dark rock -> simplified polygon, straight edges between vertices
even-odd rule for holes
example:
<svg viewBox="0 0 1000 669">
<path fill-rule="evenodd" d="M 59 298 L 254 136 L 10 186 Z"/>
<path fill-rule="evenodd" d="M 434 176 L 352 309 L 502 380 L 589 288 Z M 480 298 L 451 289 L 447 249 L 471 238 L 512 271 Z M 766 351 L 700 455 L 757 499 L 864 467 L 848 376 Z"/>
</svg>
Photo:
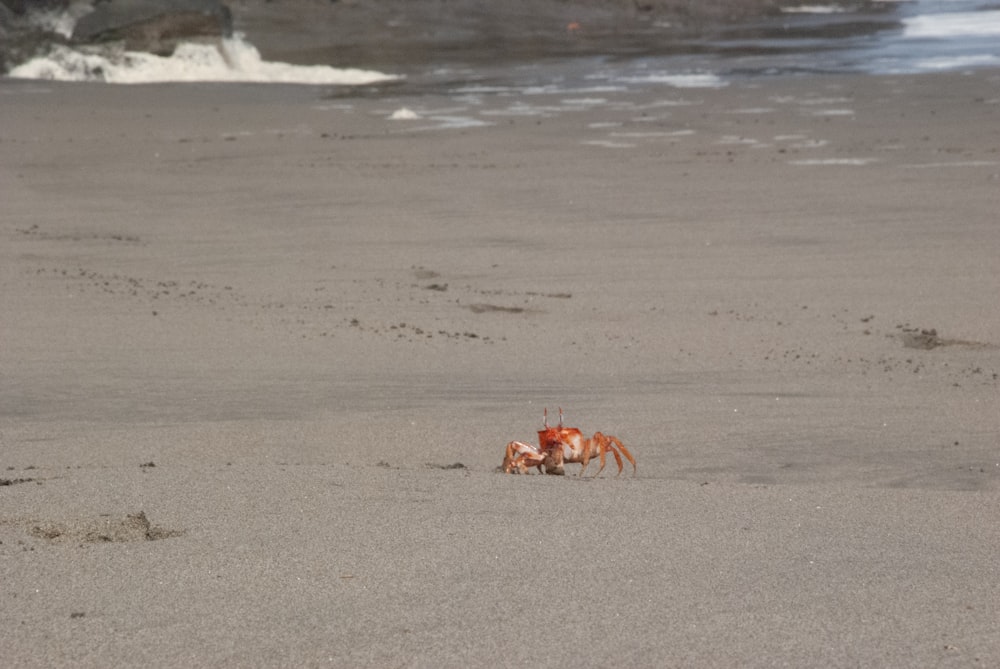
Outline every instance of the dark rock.
<svg viewBox="0 0 1000 669">
<path fill-rule="evenodd" d="M 33 20 L 32 13 L 38 11 L 59 13 L 67 8 L 67 0 L 0 0 L 0 74 L 5 73 L 12 67 L 47 51 L 53 45 L 67 42 L 63 36 L 51 31 L 44 23 Z"/>
<path fill-rule="evenodd" d="M 160 55 L 170 55 L 180 41 L 189 41 L 194 38 L 214 38 L 230 36 L 232 32 L 232 17 L 229 8 L 216 0 L 109 0 L 96 5 L 94 11 L 82 17 L 77 23 L 71 40 L 78 44 L 92 44 L 113 41 L 122 41 L 126 50 L 149 52 Z"/>
<path fill-rule="evenodd" d="M 68 0 L 0 0 L 0 13 L 2 13 L 4 8 L 17 15 L 22 15 L 32 11 L 60 11 L 66 9 L 69 3 Z"/>
</svg>

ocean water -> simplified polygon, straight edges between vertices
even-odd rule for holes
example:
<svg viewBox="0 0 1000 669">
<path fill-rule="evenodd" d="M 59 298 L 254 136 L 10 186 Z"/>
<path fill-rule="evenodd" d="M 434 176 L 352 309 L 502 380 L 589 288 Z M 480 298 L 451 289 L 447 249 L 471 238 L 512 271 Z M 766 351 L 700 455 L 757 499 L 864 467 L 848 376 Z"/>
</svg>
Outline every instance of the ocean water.
<svg viewBox="0 0 1000 669">
<path fill-rule="evenodd" d="M 870 71 L 877 73 L 920 72 L 965 69 L 972 67 L 1000 67 L 1000 6 L 967 0 L 915 0 L 902 6 L 902 30 L 866 46 L 861 55 L 870 58 Z"/>
<path fill-rule="evenodd" d="M 458 55 L 438 62 L 401 67 L 410 86 L 484 93 L 493 90 L 517 90 L 527 94 L 554 91 L 585 95 L 612 91 L 662 87 L 685 88 L 721 87 L 738 78 L 809 73 L 864 73 L 872 75 L 956 70 L 1000 66 L 1000 4 L 971 0 L 888 0 L 855 8 L 819 3 L 807 3 L 787 9 L 781 16 L 726 29 L 711 36 L 677 42 L 668 25 L 652 26 L 644 38 L 646 47 L 598 56 L 465 62 Z M 62 47 L 11 70 L 8 76 L 15 78 L 133 84 L 180 81 L 284 83 L 333 86 L 374 84 L 403 79 L 397 72 L 333 67 L 323 62 L 307 65 L 266 61 L 242 35 L 217 44 L 183 44 L 169 59 L 144 53 L 83 50 Z M 73 17 L 48 15 L 38 18 L 66 34 L 72 31 Z M 656 47 L 658 27 L 670 49 Z"/>
<path fill-rule="evenodd" d="M 825 73 L 904 74 L 1000 66 L 1000 3 L 992 6 L 970 0 L 889 0 L 855 10 L 827 4 L 805 4 L 787 9 L 781 17 L 730 30 L 712 38 L 689 42 L 686 53 L 651 54 L 625 60 L 609 59 L 587 76 L 591 81 L 618 82 L 655 81 L 659 78 L 666 82 L 703 81 L 712 76 L 721 83 L 744 77 Z"/>
</svg>

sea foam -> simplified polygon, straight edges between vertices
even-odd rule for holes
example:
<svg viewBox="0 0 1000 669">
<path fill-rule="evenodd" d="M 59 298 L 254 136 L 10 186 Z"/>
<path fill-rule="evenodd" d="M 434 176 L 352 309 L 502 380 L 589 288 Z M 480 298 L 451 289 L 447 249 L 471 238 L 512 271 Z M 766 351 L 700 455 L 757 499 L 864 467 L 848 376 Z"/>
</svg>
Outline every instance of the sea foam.
<svg viewBox="0 0 1000 669">
<path fill-rule="evenodd" d="M 668 72 L 649 72 L 651 73 L 628 74 L 615 77 L 614 81 L 622 82 L 630 84 L 660 84 L 680 88 L 722 88 L 728 86 L 728 82 L 717 75 L 712 73 L 690 74 L 680 74 Z"/>
<path fill-rule="evenodd" d="M 843 13 L 847 11 L 845 7 L 833 5 L 803 5 L 791 7 L 783 7 L 779 10 L 784 13 L 815 14 L 826 14 Z"/>
<path fill-rule="evenodd" d="M 119 84 L 136 84 L 170 82 L 241 82 L 334 85 L 362 85 L 394 80 L 397 76 L 376 71 L 320 65 L 298 65 L 263 60 L 258 50 L 241 35 L 237 34 L 230 38 L 222 39 L 215 43 L 181 43 L 170 57 L 163 57 L 148 53 L 103 48 L 97 49 L 87 48 L 77 49 L 56 45 L 48 53 L 11 69 L 9 76 L 15 78 L 67 81 L 94 81 Z"/>
<path fill-rule="evenodd" d="M 904 20 L 904 37 L 913 38 L 928 38 L 945 39 L 958 37 L 985 36 L 1000 36 L 1000 10 L 984 10 L 972 12 L 960 12 L 929 14 L 921 15 L 910 18 Z"/>
</svg>

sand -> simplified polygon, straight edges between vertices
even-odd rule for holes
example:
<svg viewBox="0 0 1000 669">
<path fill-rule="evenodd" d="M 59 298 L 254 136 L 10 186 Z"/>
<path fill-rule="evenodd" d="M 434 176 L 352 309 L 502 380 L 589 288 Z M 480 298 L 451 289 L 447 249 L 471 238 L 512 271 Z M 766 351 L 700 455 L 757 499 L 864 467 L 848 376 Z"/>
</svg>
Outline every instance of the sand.
<svg viewBox="0 0 1000 669">
<path fill-rule="evenodd" d="M 491 666 L 584 667 L 595 666 L 995 666 L 1000 664 L 1000 523 L 1000 254 L 1000 71 L 967 74 L 756 79 L 719 89 L 671 89 L 604 95 L 346 95 L 303 87 L 165 85 L 134 87 L 0 81 L 0 580 L 0 645 L 5 666 Z M 638 475 L 615 478 L 613 462 L 597 479 L 498 474 L 505 443 L 534 439 L 544 409 L 562 407 L 570 426 L 617 435 L 638 458 Z M 419 118 L 389 120 L 404 107 Z"/>
</svg>

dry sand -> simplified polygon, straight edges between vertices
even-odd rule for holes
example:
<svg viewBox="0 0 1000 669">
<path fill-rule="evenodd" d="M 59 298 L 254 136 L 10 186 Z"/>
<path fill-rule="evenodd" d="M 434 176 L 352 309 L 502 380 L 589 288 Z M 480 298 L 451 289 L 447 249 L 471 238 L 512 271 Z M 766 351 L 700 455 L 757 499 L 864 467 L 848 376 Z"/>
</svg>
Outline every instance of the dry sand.
<svg viewBox="0 0 1000 669">
<path fill-rule="evenodd" d="M 211 85 L 121 87 L 0 81 L 0 545 L 0 651 L 5 666 L 796 666 L 999 666 L 1000 352 L 1000 72 L 967 75 L 773 79 L 715 89 L 666 89 L 608 96 L 344 97 L 309 88 Z M 638 477 L 506 476 L 496 472 L 506 441 L 533 439 L 545 407 L 564 407 L 569 425 L 618 435 L 638 458 Z M 404 106 L 420 119 L 388 120 Z"/>
</svg>

